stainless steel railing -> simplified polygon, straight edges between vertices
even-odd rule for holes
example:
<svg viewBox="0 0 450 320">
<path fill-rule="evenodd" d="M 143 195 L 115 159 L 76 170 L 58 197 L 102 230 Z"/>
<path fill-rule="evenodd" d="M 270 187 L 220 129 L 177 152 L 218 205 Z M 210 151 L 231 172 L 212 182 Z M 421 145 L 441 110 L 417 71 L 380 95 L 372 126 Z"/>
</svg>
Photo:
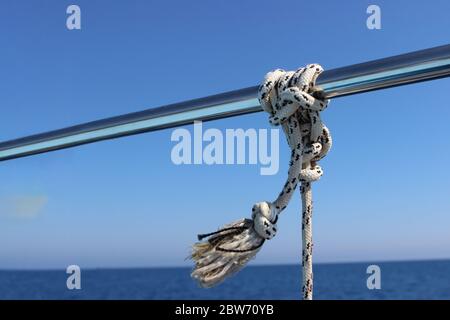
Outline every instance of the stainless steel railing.
<svg viewBox="0 0 450 320">
<path fill-rule="evenodd" d="M 191 123 L 195 120 L 205 121 L 262 111 L 257 99 L 257 86 L 247 88 L 169 105 L 91 122 L 0 143 L 0 161 L 3 161 L 76 146 L 89 143 L 183 125 Z M 317 80 L 317 85 L 320 90 L 319 95 L 328 98 L 338 97 L 412 83 L 450 76 L 450 44 L 438 47 L 432 48 L 330 70 L 323 72 Z"/>
</svg>

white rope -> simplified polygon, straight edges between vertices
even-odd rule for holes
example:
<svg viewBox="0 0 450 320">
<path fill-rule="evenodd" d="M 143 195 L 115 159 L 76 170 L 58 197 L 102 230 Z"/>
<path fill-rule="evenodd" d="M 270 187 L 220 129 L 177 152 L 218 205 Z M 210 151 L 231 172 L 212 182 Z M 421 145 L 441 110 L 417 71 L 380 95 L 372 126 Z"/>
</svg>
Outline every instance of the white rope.
<svg viewBox="0 0 450 320">
<path fill-rule="evenodd" d="M 330 148 L 332 141 L 329 131 L 322 122 L 319 113 L 327 107 L 328 101 L 314 98 L 315 82 L 318 76 L 323 70 L 320 65 L 312 64 L 293 72 L 287 72 L 279 69 L 268 73 L 259 89 L 259 98 L 262 108 L 270 114 L 269 122 L 273 125 L 281 125 L 291 149 L 291 156 L 287 180 L 280 194 L 274 202 L 261 202 L 254 205 L 252 209 L 252 219 L 243 219 L 227 225 L 216 232 L 199 236 L 199 241 L 207 237 L 207 241 L 199 242 L 194 245 L 191 257 L 196 263 L 195 267 L 191 275 L 204 287 L 211 287 L 221 282 L 228 276 L 240 270 L 259 251 L 265 240 L 273 239 L 277 232 L 276 223 L 279 215 L 287 206 L 299 182 L 303 207 L 302 222 L 302 233 L 303 251 L 302 255 L 303 277 L 302 295 L 305 300 L 312 299 L 313 289 L 312 254 L 313 245 L 312 240 L 312 200 L 311 183 L 317 180 L 322 176 L 323 172 L 317 162 L 326 155 Z"/>
</svg>

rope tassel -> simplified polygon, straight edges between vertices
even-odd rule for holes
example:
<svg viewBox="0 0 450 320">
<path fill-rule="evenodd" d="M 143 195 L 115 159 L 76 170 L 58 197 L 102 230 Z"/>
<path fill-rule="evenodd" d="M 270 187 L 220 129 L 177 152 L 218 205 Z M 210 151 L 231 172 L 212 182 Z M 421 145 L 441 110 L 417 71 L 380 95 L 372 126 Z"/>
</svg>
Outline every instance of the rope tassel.
<svg viewBox="0 0 450 320">
<path fill-rule="evenodd" d="M 266 239 L 271 239 L 276 233 L 276 217 L 273 224 L 271 221 L 273 213 L 269 203 L 262 202 L 255 205 L 252 210 L 252 219 L 243 219 L 227 225 L 215 232 L 198 236 L 198 240 L 201 241 L 206 238 L 208 240 L 194 244 L 191 258 L 195 261 L 196 265 L 191 275 L 203 288 L 211 287 L 221 282 L 227 277 L 235 273 L 245 266 L 247 262 L 253 258 L 262 246 Z"/>
<path fill-rule="evenodd" d="M 293 72 L 278 69 L 268 73 L 259 89 L 258 97 L 262 107 L 269 115 L 269 123 L 276 126 L 281 125 L 291 149 L 291 156 L 288 173 L 288 177 L 281 192 L 274 202 L 260 202 L 255 204 L 252 209 L 251 219 L 243 219 L 224 226 L 216 232 L 197 236 L 199 241 L 193 247 L 191 258 L 196 263 L 191 275 L 203 287 L 211 287 L 218 284 L 245 266 L 247 262 L 254 258 L 266 240 L 272 239 L 277 233 L 277 223 L 279 215 L 287 206 L 298 184 L 302 184 L 300 189 L 303 209 L 302 220 L 302 231 L 303 251 L 302 255 L 303 277 L 302 295 L 304 299 L 312 299 L 313 285 L 312 262 L 312 200 L 311 183 L 318 180 L 322 176 L 323 172 L 317 162 L 326 155 L 330 148 L 332 142 L 330 132 L 320 119 L 320 112 L 326 108 L 329 101 L 314 98 L 315 82 L 318 76 L 323 70 L 320 65 L 312 64 Z"/>
</svg>

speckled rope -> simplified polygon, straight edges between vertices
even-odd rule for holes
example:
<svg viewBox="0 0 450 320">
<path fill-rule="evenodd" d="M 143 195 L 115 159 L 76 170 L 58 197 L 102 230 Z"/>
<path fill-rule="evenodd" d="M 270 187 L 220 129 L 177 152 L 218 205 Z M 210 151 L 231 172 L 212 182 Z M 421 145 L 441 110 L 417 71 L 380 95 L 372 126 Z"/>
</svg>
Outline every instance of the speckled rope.
<svg viewBox="0 0 450 320">
<path fill-rule="evenodd" d="M 193 246 L 191 257 L 195 262 L 195 267 L 191 274 L 203 287 L 210 287 L 219 283 L 242 268 L 259 251 L 265 240 L 273 239 L 277 232 L 277 222 L 279 214 L 286 208 L 299 182 L 301 183 L 301 193 L 303 210 L 302 219 L 302 231 L 303 251 L 302 255 L 303 275 L 303 282 L 302 293 L 304 299 L 312 299 L 313 287 L 312 258 L 312 203 L 311 182 L 318 180 L 324 172 L 317 163 L 330 149 L 332 140 L 329 131 L 320 120 L 320 114 L 327 106 L 329 100 L 321 100 L 313 97 L 315 82 L 318 76 L 323 70 L 320 65 L 312 64 L 293 72 L 278 69 L 268 73 L 259 89 L 258 97 L 263 109 L 270 114 L 269 122 L 273 125 L 281 125 L 291 149 L 291 156 L 287 180 L 281 192 L 274 202 L 261 202 L 254 205 L 252 209 L 252 219 L 243 219 L 227 225 L 215 232 L 199 236 L 200 241 Z"/>
</svg>

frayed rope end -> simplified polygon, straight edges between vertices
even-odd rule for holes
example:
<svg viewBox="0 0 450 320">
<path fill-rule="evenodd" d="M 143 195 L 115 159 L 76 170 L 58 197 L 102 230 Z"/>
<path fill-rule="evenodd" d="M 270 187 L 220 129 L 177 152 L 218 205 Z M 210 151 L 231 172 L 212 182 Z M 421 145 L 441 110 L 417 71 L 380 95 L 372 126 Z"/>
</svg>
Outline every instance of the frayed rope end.
<svg viewBox="0 0 450 320">
<path fill-rule="evenodd" d="M 189 258 L 195 262 L 195 266 L 190 276 L 195 279 L 201 287 L 207 288 L 215 286 L 244 267 L 259 251 L 265 240 L 255 231 L 253 219 L 243 219 L 227 225 L 215 232 L 207 234 L 201 234 L 197 236 L 199 241 L 193 245 L 191 254 Z"/>
</svg>

